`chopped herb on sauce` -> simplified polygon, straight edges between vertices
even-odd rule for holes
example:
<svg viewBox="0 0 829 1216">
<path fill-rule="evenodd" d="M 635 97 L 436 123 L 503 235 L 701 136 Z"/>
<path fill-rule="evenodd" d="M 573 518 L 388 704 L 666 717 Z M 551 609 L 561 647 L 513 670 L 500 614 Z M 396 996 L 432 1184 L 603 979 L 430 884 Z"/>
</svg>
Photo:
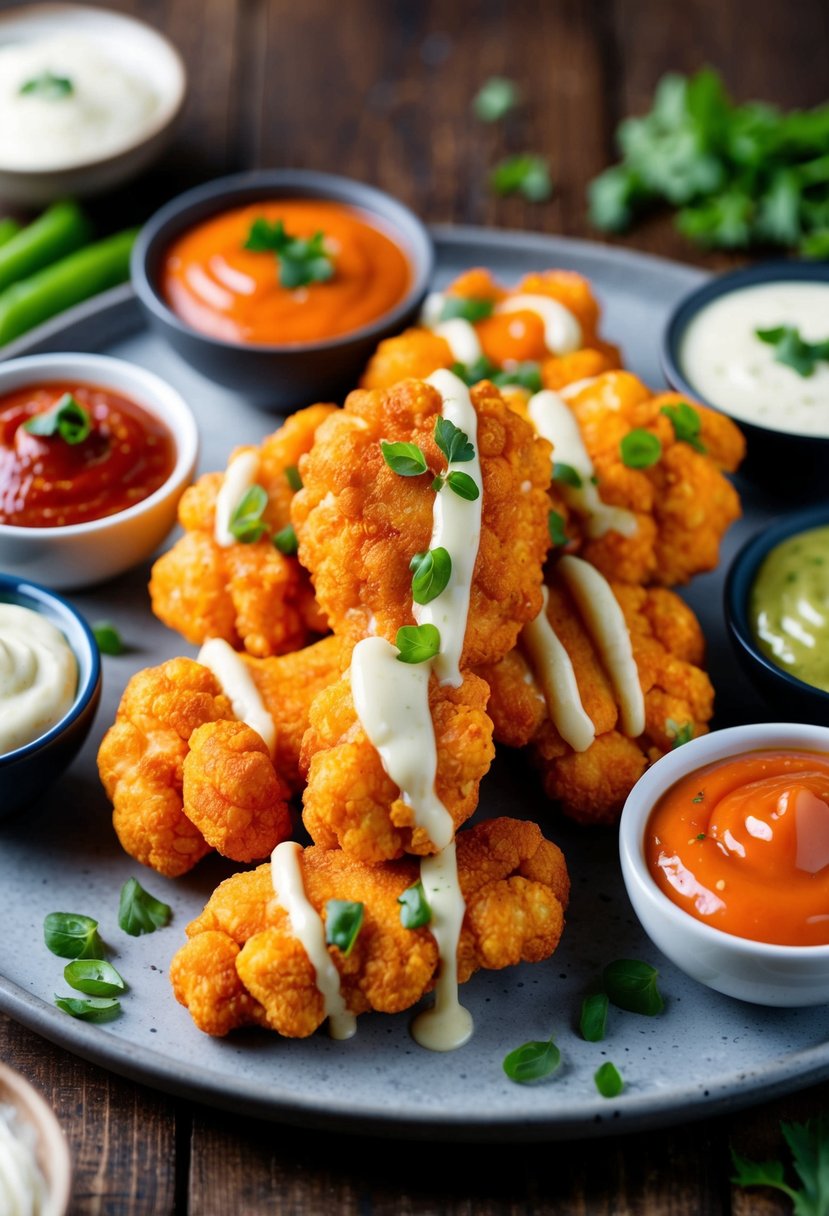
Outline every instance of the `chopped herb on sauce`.
<svg viewBox="0 0 829 1216">
<path fill-rule="evenodd" d="M 229 522 L 229 531 L 236 540 L 245 544 L 257 542 L 268 530 L 268 526 L 262 517 L 268 503 L 268 494 L 261 485 L 255 484 L 248 488 L 234 509 Z"/>
<path fill-rule="evenodd" d="M 755 334 L 761 341 L 774 347 L 775 361 L 790 368 L 803 378 L 811 377 L 815 373 L 817 361 L 829 362 L 829 339 L 815 343 L 810 343 L 803 339 L 798 329 L 791 326 L 781 326 L 770 329 L 756 329 Z"/>
<path fill-rule="evenodd" d="M 431 920 L 431 909 L 427 901 L 422 881 L 418 880 L 414 885 L 408 888 L 398 897 L 397 901 L 400 906 L 400 919 L 402 927 L 406 929 L 415 929 L 427 925 Z"/>
<path fill-rule="evenodd" d="M 71 446 L 84 442 L 91 432 L 92 426 L 90 415 L 71 393 L 64 393 L 50 409 L 32 416 L 23 425 L 23 429 L 33 435 L 45 437 L 58 437 Z"/>
<path fill-rule="evenodd" d="M 440 633 L 436 626 L 427 623 L 422 625 L 410 626 L 403 626 L 397 631 L 396 644 L 399 653 L 397 657 L 398 661 L 411 664 L 417 664 L 431 660 L 440 652 Z"/>
<path fill-rule="evenodd" d="M 440 595 L 447 585 L 452 571 L 451 556 L 444 547 L 438 548 L 414 555 L 410 563 L 410 568 L 413 572 L 412 585 L 412 595 L 415 602 L 422 605 L 428 604 Z"/>
<path fill-rule="evenodd" d="M 279 284 L 286 289 L 293 289 L 317 282 L 326 282 L 334 276 L 335 270 L 332 256 L 326 251 L 323 231 L 318 231 L 309 238 L 292 237 L 287 234 L 282 220 L 277 220 L 272 224 L 262 216 L 254 219 L 243 247 L 254 252 L 272 252 L 276 257 L 279 268 Z"/>
</svg>

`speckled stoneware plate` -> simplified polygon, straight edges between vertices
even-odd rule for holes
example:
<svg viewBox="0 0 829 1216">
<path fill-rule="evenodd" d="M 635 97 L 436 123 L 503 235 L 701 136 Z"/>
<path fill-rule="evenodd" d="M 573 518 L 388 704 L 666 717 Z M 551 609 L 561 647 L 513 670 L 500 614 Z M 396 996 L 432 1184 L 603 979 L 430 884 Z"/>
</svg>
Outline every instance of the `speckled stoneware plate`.
<svg viewBox="0 0 829 1216">
<path fill-rule="evenodd" d="M 583 833 L 556 820 L 529 771 L 514 757 L 500 760 L 483 786 L 481 815 L 504 813 L 536 819 L 565 850 L 573 880 L 573 898 L 562 946 L 547 964 L 475 976 L 463 991 L 477 1029 L 469 1045 L 447 1056 L 418 1049 L 408 1033 L 409 1016 L 361 1018 L 356 1038 L 339 1044 L 322 1033 L 299 1043 L 252 1031 L 215 1042 L 200 1034 L 171 996 L 166 970 L 188 923 L 231 867 L 213 857 L 177 883 L 156 877 L 123 855 L 111 828 L 109 807 L 96 778 L 95 753 L 128 678 L 138 669 L 193 650 L 153 619 L 146 594 L 147 568 L 74 599 L 90 620 L 112 619 L 131 648 L 124 657 L 105 659 L 104 696 L 88 745 L 67 775 L 37 807 L 0 825 L 0 880 L 3 898 L 3 932 L 0 941 L 0 1008 L 55 1042 L 119 1073 L 173 1092 L 255 1115 L 347 1131 L 484 1140 L 562 1138 L 665 1125 L 744 1105 L 829 1075 L 829 1020 L 824 1009 L 765 1010 L 728 999 L 695 984 L 659 957 L 635 922 L 620 876 L 614 831 Z M 701 272 L 645 256 L 564 239 L 460 229 L 437 230 L 440 284 L 469 266 L 486 264 L 507 281 L 544 266 L 572 267 L 589 276 L 605 307 L 605 333 L 623 346 L 629 366 L 652 384 L 660 384 L 659 341 L 665 318 L 682 295 L 700 284 Z M 8 354 L 60 349 L 103 350 L 151 367 L 180 389 L 199 419 L 203 439 L 202 468 L 222 468 L 231 445 L 260 440 L 269 420 L 205 381 L 143 329 L 129 289 L 119 289 L 19 343 Z M 53 994 L 63 992 L 62 963 L 42 945 L 42 918 L 56 909 L 97 917 L 112 960 L 130 984 L 120 1019 L 102 1027 L 76 1022 L 53 1007 Z M 774 511 L 746 494 L 746 516 L 726 540 L 720 573 L 698 579 L 688 594 L 710 640 L 710 666 L 718 689 L 721 724 L 757 718 L 757 705 L 727 651 L 721 606 L 722 571 L 740 542 Z M 617 957 L 640 957 L 658 965 L 667 1008 L 659 1018 L 646 1018 L 613 1010 L 605 1042 L 582 1042 L 576 1029 L 581 998 L 606 963 Z M 151 936 L 129 939 L 117 926 L 118 890 L 132 874 L 174 908 L 173 925 Z M 521 1087 L 504 1077 L 501 1059 L 516 1045 L 553 1034 L 562 1052 L 562 1068 L 548 1081 Z M 592 1075 L 605 1058 L 615 1061 L 628 1084 L 621 1098 L 606 1101 L 597 1094 Z"/>
</svg>

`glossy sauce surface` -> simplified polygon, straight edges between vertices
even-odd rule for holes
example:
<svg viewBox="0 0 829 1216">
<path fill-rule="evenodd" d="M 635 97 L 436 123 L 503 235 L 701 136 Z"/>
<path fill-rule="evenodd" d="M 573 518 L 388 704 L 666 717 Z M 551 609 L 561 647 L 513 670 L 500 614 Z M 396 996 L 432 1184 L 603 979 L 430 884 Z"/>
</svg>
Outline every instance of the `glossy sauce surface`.
<svg viewBox="0 0 829 1216">
<path fill-rule="evenodd" d="M 161 270 L 162 293 L 173 311 L 193 328 L 225 341 L 269 345 L 293 345 L 327 339 L 358 329 L 390 311 L 405 296 L 413 276 L 409 259 L 398 243 L 357 210 L 335 203 L 313 200 L 291 199 L 258 202 L 213 216 L 185 232 L 169 247 Z M 262 217 L 272 225 L 281 220 L 289 237 L 309 238 L 319 231 L 324 233 L 326 252 L 333 258 L 334 274 L 329 280 L 291 289 L 279 285 L 279 264 L 274 252 L 249 250 L 244 247 L 254 221 Z"/>
<path fill-rule="evenodd" d="M 116 514 L 143 500 L 163 485 L 174 468 L 176 456 L 172 434 L 161 422 L 136 403 L 108 389 L 68 381 L 28 386 L 0 397 L 0 523 L 25 527 L 54 527 L 82 523 Z M 93 429 L 84 441 L 71 445 L 58 436 L 32 435 L 22 425 L 35 414 L 46 412 L 68 392 L 89 413 Z"/>
<path fill-rule="evenodd" d="M 697 919 L 736 936 L 772 944 L 809 946 L 829 944 L 829 756 L 807 751 L 774 750 L 748 753 L 701 768 L 684 777 L 661 797 L 651 814 L 644 837 L 647 866 L 658 885 L 673 902 Z"/>
<path fill-rule="evenodd" d="M 815 687 L 829 691 L 829 527 L 820 527 L 790 537 L 772 549 L 761 566 L 751 591 L 749 607 L 751 626 L 761 650 L 781 669 Z"/>
</svg>

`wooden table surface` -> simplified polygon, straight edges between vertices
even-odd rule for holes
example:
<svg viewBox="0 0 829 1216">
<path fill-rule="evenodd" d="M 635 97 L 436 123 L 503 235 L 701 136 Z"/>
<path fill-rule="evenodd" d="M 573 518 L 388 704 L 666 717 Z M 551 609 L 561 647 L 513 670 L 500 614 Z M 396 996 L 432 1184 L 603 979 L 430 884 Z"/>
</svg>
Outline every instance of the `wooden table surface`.
<svg viewBox="0 0 829 1216">
<path fill-rule="evenodd" d="M 825 1 L 733 0 L 296 0 L 112 0 L 110 6 L 140 16 L 169 34 L 184 55 L 190 77 L 189 100 L 177 140 L 159 167 L 140 182 L 92 205 L 101 227 L 117 228 L 141 219 L 182 188 L 224 173 L 256 166 L 293 166 L 333 171 L 367 180 L 396 194 L 429 221 L 473 223 L 595 238 L 585 219 L 585 186 L 613 157 L 613 132 L 620 117 L 646 109 L 656 81 L 665 70 L 692 71 L 707 63 L 719 68 L 736 98 L 762 97 L 784 106 L 808 107 L 825 100 L 829 54 L 829 8 Z M 611 1216 L 787 1212 L 791 1205 L 770 1191 L 742 1191 L 730 1185 L 729 1147 L 758 1160 L 781 1154 L 780 1118 L 802 1120 L 829 1107 L 828 1084 L 730 1116 L 654 1132 L 573 1144 L 481 1149 L 378 1141 L 322 1135 L 241 1119 L 159 1094 L 88 1065 L 0 1016 L 0 1058 L 17 1067 L 48 1096 L 67 1132 L 75 1165 L 73 1216 L 323 1214 L 334 1216 L 607 1213 Z M 495 197 L 486 189 L 487 171 L 502 155 L 529 150 L 549 157 L 557 190 L 544 205 Z M 493 73 L 521 81 L 526 103 L 502 125 L 485 127 L 470 116 L 470 98 Z M 657 217 L 621 240 L 621 244 L 717 268 L 730 260 L 699 253 L 676 234 L 668 217 Z"/>
</svg>

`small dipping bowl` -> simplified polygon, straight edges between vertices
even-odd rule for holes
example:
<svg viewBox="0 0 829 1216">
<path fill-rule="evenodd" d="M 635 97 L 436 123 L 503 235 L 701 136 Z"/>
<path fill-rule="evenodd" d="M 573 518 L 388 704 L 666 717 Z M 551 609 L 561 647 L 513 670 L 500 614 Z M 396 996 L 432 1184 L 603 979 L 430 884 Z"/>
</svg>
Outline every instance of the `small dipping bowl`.
<svg viewBox="0 0 829 1216">
<path fill-rule="evenodd" d="M 75 757 L 87 737 L 96 713 L 101 693 L 101 666 L 98 648 L 90 629 L 83 617 L 67 600 L 41 585 L 5 574 L 0 574 L 0 604 L 17 605 L 42 615 L 62 633 L 75 655 L 78 666 L 78 684 L 75 698 L 68 712 L 50 729 L 33 741 L 0 756 L 0 819 L 34 802 L 63 772 Z"/>
<path fill-rule="evenodd" d="M 241 393 L 255 406 L 283 414 L 317 401 L 339 401 L 353 388 L 370 356 L 383 338 L 400 332 L 416 319 L 432 275 L 435 255 L 428 231 L 414 213 L 388 194 L 360 182 L 322 173 L 286 169 L 257 171 L 219 179 L 179 196 L 156 213 L 141 230 L 132 253 L 132 282 L 149 324 L 172 345 L 179 355 L 206 377 Z M 392 308 L 362 327 L 325 339 L 278 345 L 239 342 L 217 338 L 193 328 L 173 311 L 162 294 L 160 276 L 164 258 L 174 239 L 211 216 L 259 201 L 299 198 L 338 203 L 363 213 L 398 244 L 409 260 L 412 278 L 405 294 Z"/>
<path fill-rule="evenodd" d="M 829 726 L 829 693 L 807 683 L 776 664 L 761 648 L 751 626 L 750 607 L 751 593 L 761 566 L 770 552 L 782 542 L 800 533 L 829 525 L 829 502 L 821 506 L 789 514 L 767 527 L 746 542 L 733 559 L 727 574 L 724 591 L 725 618 L 730 641 L 744 671 L 762 697 L 776 713 L 787 715 L 797 721 L 807 721 Z"/>
<path fill-rule="evenodd" d="M 779 494 L 795 499 L 810 495 L 825 485 L 825 471 L 829 455 L 829 399 L 825 404 L 826 434 L 822 436 L 785 430 L 731 413 L 726 402 L 714 402 L 697 387 L 693 369 L 684 353 L 684 345 L 690 327 L 709 305 L 743 289 L 775 284 L 804 283 L 824 285 L 829 293 L 829 263 L 781 260 L 757 265 L 713 278 L 686 296 L 671 315 L 663 335 L 662 350 L 663 370 L 671 388 L 731 417 L 747 438 L 747 456 L 740 473 Z M 826 332 L 820 336 L 829 338 L 829 314 L 827 310 Z M 808 378 L 802 378 L 802 385 L 808 386 Z M 782 316 L 776 324 L 787 324 Z"/>
<path fill-rule="evenodd" d="M 64 1216 L 68 1210 L 71 1193 L 71 1159 L 66 1139 L 56 1116 L 41 1094 L 19 1073 L 0 1062 L 0 1106 L 12 1108 L 16 1125 L 31 1130 L 35 1159 L 46 1186 L 46 1200 L 39 1210 L 42 1216 Z"/>
<path fill-rule="evenodd" d="M 649 819 L 658 799 L 683 777 L 710 764 L 750 752 L 771 749 L 803 750 L 829 753 L 829 728 L 780 722 L 732 727 L 696 738 L 659 759 L 636 784 L 626 802 L 620 824 L 620 855 L 624 882 L 636 915 L 652 941 L 672 963 L 692 978 L 723 994 L 757 1004 L 782 1007 L 802 1007 L 829 1002 L 829 946 L 796 946 L 769 944 L 732 935 L 694 918 L 667 897 L 650 874 L 645 853 L 645 835 Z"/>
<path fill-rule="evenodd" d="M 178 500 L 192 478 L 198 454 L 198 429 L 191 411 L 177 391 L 154 374 L 124 360 L 93 354 L 44 354 L 0 362 L 0 397 L 24 386 L 69 381 L 108 389 L 127 397 L 165 424 L 172 435 L 176 454 L 174 468 L 165 482 L 148 497 L 117 513 L 86 522 L 53 527 L 26 527 L 0 523 L 0 569 L 45 583 L 60 590 L 87 587 L 117 575 L 147 559 L 163 541 L 175 523 Z"/>
</svg>

